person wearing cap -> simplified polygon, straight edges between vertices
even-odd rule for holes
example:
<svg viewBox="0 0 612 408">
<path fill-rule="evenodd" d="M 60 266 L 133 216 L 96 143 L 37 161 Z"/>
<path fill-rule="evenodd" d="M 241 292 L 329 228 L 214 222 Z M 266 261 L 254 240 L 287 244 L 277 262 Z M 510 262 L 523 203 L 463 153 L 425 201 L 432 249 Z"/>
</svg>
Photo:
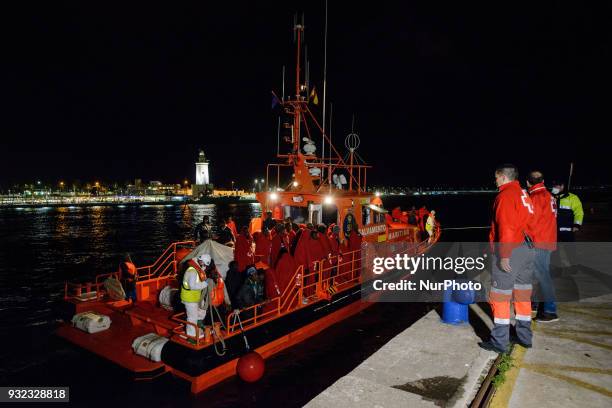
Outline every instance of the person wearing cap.
<svg viewBox="0 0 612 408">
<path fill-rule="evenodd" d="M 192 324 L 187 325 L 186 332 L 188 336 L 195 337 L 196 333 L 195 325 L 197 325 L 199 320 L 203 320 L 207 312 L 199 307 L 200 301 L 202 297 L 202 290 L 207 287 L 205 270 L 211 263 L 212 259 L 209 254 L 204 254 L 191 259 L 187 263 L 188 266 L 183 277 L 182 282 L 180 296 L 182 302 L 185 306 L 187 317 L 187 321 Z M 199 336 L 203 338 L 204 334 L 201 330 Z"/>
<path fill-rule="evenodd" d="M 579 231 L 582 226 L 584 216 L 584 212 L 582 204 L 578 196 L 565 190 L 564 183 L 559 181 L 553 181 L 551 192 L 555 198 L 557 203 L 557 242 L 575 242 L 575 233 Z"/>
<path fill-rule="evenodd" d="M 249 267 L 246 272 L 247 278 L 237 294 L 237 305 L 240 309 L 244 309 L 263 301 L 263 288 L 258 277 L 258 270 L 254 267 Z"/>
</svg>

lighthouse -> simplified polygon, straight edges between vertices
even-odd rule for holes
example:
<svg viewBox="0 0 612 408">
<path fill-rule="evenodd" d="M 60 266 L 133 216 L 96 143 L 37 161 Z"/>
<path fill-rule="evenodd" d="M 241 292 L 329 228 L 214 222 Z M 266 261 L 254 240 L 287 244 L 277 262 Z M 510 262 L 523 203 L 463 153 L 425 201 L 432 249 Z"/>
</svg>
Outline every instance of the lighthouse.
<svg viewBox="0 0 612 408">
<path fill-rule="evenodd" d="M 209 162 L 206 158 L 203 150 L 199 150 L 198 160 L 196 163 L 196 185 L 200 185 L 203 186 L 209 184 L 209 175 L 208 166 Z"/>
<path fill-rule="evenodd" d="M 207 191 L 212 189 L 212 185 L 210 183 L 208 166 L 209 162 L 206 158 L 204 151 L 200 149 L 197 161 L 195 164 L 196 168 L 195 183 L 192 187 L 192 194 L 194 197 L 198 197 L 203 194 L 206 194 Z"/>
</svg>

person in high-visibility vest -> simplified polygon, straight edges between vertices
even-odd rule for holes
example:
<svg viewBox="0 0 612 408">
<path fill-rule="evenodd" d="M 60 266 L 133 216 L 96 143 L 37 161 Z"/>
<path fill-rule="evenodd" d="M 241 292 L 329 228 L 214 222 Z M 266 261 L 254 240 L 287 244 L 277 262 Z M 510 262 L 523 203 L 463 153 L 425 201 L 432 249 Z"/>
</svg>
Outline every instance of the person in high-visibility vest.
<svg viewBox="0 0 612 408">
<path fill-rule="evenodd" d="M 185 306 L 188 321 L 194 325 L 187 325 L 186 330 L 187 335 L 195 338 L 196 332 L 195 325 L 197 325 L 199 320 L 203 320 L 206 314 L 206 310 L 200 309 L 199 304 L 202 297 L 202 289 L 207 288 L 205 268 L 211 264 L 212 257 L 206 253 L 196 258 L 193 258 L 188 261 L 188 266 L 183 277 L 182 282 L 180 296 L 182 302 Z M 199 336 L 203 338 L 204 334 L 201 330 Z"/>
<path fill-rule="evenodd" d="M 431 240 L 434 234 L 435 224 L 436 226 L 435 214 L 436 214 L 435 210 L 432 210 L 429 214 L 426 223 L 425 228 L 428 234 L 428 242 L 431 242 Z"/>
<path fill-rule="evenodd" d="M 529 196 L 521 187 L 518 181 L 518 170 L 514 165 L 506 164 L 496 168 L 495 179 L 499 192 L 494 202 L 493 217 L 489 239 L 493 250 L 491 285 L 489 300 L 493 312 L 494 324 L 488 341 L 479 343 L 480 348 L 501 353 L 507 352 L 510 340 L 510 301 L 513 300 L 515 310 L 517 342 L 527 348 L 531 347 L 532 341 L 531 318 L 531 300 L 534 253 L 531 232 L 534 220 L 534 208 Z"/>
<path fill-rule="evenodd" d="M 581 201 L 575 194 L 565 191 L 565 187 L 563 182 L 553 181 L 551 192 L 557 201 L 557 225 L 558 231 L 557 238 L 558 242 L 575 242 L 575 233 L 579 231 L 582 226 L 584 215 L 583 207 Z"/>
</svg>

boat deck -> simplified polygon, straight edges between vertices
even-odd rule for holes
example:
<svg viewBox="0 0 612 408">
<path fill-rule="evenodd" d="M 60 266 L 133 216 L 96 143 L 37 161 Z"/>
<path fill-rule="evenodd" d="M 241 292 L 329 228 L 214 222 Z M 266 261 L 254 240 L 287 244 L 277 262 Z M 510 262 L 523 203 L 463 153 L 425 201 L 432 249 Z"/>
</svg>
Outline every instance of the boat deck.
<svg viewBox="0 0 612 408">
<path fill-rule="evenodd" d="M 82 311 L 94 311 L 109 316 L 111 320 L 110 329 L 97 333 L 90 334 L 74 327 L 69 323 L 62 324 L 57 332 L 58 335 L 72 342 L 85 349 L 111 361 L 133 372 L 138 376 L 147 377 L 155 376 L 167 371 L 165 364 L 154 362 L 142 356 L 135 354 L 132 348 L 132 343 L 136 338 L 152 332 L 162 335 L 166 335 L 179 324 L 171 320 L 172 312 L 159 307 L 148 301 L 139 302 L 135 305 L 125 302 L 110 302 L 93 301 L 89 302 L 81 302 L 78 307 Z"/>
</svg>

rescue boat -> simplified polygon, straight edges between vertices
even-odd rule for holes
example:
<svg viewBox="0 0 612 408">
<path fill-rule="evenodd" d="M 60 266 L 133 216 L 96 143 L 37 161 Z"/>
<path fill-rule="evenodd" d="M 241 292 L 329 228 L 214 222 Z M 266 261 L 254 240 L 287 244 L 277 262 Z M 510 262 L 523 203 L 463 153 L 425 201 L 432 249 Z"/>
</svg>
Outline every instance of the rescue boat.
<svg viewBox="0 0 612 408">
<path fill-rule="evenodd" d="M 137 379 L 152 379 L 167 373 L 190 382 L 192 393 L 199 393 L 235 374 L 238 360 L 248 350 L 254 350 L 265 359 L 306 339 L 373 304 L 362 300 L 362 289 L 366 283 L 364 250 L 368 245 L 389 242 L 394 253 L 405 252 L 417 256 L 429 250 L 439 239 L 440 227 L 438 221 L 430 235 L 417 225 L 409 224 L 405 213 L 385 211 L 381 198 L 367 188 L 367 172 L 372 167 L 364 163 L 356 153 L 360 139 L 352 132 L 344 141 L 349 152 L 343 159 L 318 121 L 310 105 L 308 84 L 301 80 L 301 44 L 304 24 L 295 24 L 297 51 L 295 96 L 276 98 L 285 120 L 287 153 L 278 152 L 279 162 L 267 164 L 265 190 L 256 194 L 263 215 L 251 220 L 249 227 L 251 234 L 261 230 L 269 213 L 275 222 L 290 217 L 297 223 L 334 224 L 340 227 L 340 241 L 349 242 L 351 231 L 359 230 L 361 246 L 344 245 L 339 254 L 315 260 L 307 267 L 298 264 L 280 295 L 239 311 L 230 311 L 224 319 L 203 328 L 188 322 L 184 313 L 172 310 L 162 298 L 180 287 L 177 276 L 185 260 L 205 251 L 214 252 L 220 245 L 209 240 L 199 245 L 192 241 L 174 242 L 150 265 L 138 267 L 135 274 L 136 302 L 117 299 L 119 272 L 97 275 L 94 281 L 86 283 L 66 283 L 64 296 L 65 320 L 56 331 L 59 336 L 132 372 Z M 317 155 L 313 135 L 316 130 L 329 155 Z M 270 267 L 259 258 L 256 267 L 264 270 Z M 195 337 L 187 334 L 187 325 L 195 326 Z M 233 251 L 225 246 L 221 252 Z"/>
</svg>

